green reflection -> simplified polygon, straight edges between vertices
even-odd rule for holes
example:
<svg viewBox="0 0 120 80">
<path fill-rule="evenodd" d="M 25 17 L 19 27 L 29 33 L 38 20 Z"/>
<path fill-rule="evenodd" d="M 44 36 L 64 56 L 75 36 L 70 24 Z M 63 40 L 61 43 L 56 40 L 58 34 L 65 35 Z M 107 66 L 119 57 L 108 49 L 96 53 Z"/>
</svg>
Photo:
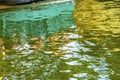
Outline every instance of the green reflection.
<svg viewBox="0 0 120 80">
<path fill-rule="evenodd" d="M 72 1 L 60 1 L 59 3 L 47 4 L 42 5 L 34 4 L 30 6 L 29 4 L 28 6 L 33 8 L 26 8 L 26 6 L 17 6 L 18 10 L 15 8 L 14 10 L 14 6 L 12 9 L 3 9 L 3 12 L 1 9 L 0 18 L 0 60 L 1 58 L 0 65 L 0 79 L 7 80 L 5 79 L 16 80 L 14 79 L 21 80 L 33 79 L 46 80 L 54 80 L 55 78 L 59 80 L 60 79 L 59 74 L 59 72 L 57 66 L 59 66 L 60 60 L 61 59 L 57 59 L 56 56 L 52 55 L 48 55 L 49 51 L 52 52 L 52 49 L 49 47 L 48 49 L 47 47 L 44 49 L 48 42 L 48 39 L 51 35 L 61 31 L 65 28 L 73 25 L 72 17 L 72 13 L 74 8 L 73 3 Z M 8 10 L 8 12 L 5 11 Z"/>
<path fill-rule="evenodd" d="M 30 44 L 33 37 L 35 39 L 31 42 L 37 42 L 39 37 L 39 42 L 42 39 L 44 39 L 51 34 L 58 32 L 64 28 L 73 25 L 72 17 L 73 3 L 74 2 L 68 1 L 66 5 L 66 2 L 59 3 L 46 5 L 41 6 L 37 6 L 38 9 L 39 7 L 42 9 L 38 10 L 25 9 L 19 11 L 19 10 L 12 11 L 1 14 L 1 32 L 1 36 L 4 36 L 5 45 L 8 49 L 13 47 L 14 44 L 21 44 L 21 46 L 22 48 L 24 44 L 28 44 L 30 41 Z"/>
</svg>

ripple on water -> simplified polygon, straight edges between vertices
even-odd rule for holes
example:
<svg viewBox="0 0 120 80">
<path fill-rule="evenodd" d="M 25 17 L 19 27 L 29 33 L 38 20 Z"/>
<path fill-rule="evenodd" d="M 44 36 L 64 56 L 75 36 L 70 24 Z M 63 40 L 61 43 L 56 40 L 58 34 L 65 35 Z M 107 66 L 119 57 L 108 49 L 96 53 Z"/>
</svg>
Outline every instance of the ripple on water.
<svg viewBox="0 0 120 80">
<path fill-rule="evenodd" d="M 77 0 L 75 1 L 80 1 L 75 3 L 75 11 L 73 15 L 74 17 L 75 24 L 74 26 L 71 20 L 72 20 L 68 12 L 70 11 L 71 13 L 71 9 L 67 9 L 63 10 L 62 9 L 65 5 L 59 8 L 60 9 L 62 10 L 60 15 L 59 16 L 59 12 L 56 12 L 58 16 L 48 19 L 49 15 L 51 17 L 56 14 L 49 14 L 47 18 L 46 15 L 49 13 L 43 14 L 44 10 L 39 11 L 35 10 L 35 12 L 30 10 L 30 13 L 36 13 L 38 14 L 32 15 L 32 14 L 27 15 L 26 18 L 20 17 L 20 19 L 18 19 L 19 14 L 25 15 L 29 13 L 28 11 L 24 11 L 15 12 L 16 15 L 14 15 L 14 12 L 10 12 L 10 15 L 5 14 L 6 22 L 6 23 L 10 22 L 8 23 L 10 24 L 6 24 L 7 28 L 7 30 L 4 24 L 3 26 L 5 35 L 8 36 L 9 32 L 12 32 L 10 38 L 6 37 L 3 41 L 0 37 L 1 47 L 5 41 L 12 44 L 9 44 L 6 43 L 8 48 L 6 49 L 14 49 L 17 51 L 10 51 L 1 50 L 7 52 L 7 54 L 0 62 L 0 67 L 2 67 L 2 69 L 0 69 L 0 80 L 1 78 L 1 74 L 3 79 L 12 79 L 17 80 L 15 79 L 25 80 L 30 79 L 35 80 L 33 79 L 40 80 L 76 80 L 118 80 L 120 76 L 119 64 L 120 40 L 120 29 L 119 24 L 120 26 L 119 19 L 120 21 L 119 14 L 120 13 L 119 6 L 117 0 L 108 0 L 110 1 L 104 0 L 106 1 L 100 0 Z M 43 40 L 40 40 L 42 36 L 46 35 L 47 33 L 47 37 Z M 42 21 L 39 20 L 41 17 L 46 18 Z M 23 22 L 19 25 L 16 21 L 21 21 Z M 33 26 L 35 26 L 38 30 L 34 30 Z M 52 6 L 50 8 L 55 11 L 56 11 L 56 8 L 53 9 Z M 48 6 L 45 10 L 49 10 Z M 70 24 L 70 26 L 66 26 L 66 24 Z M 46 28 L 46 26 L 47 25 L 50 27 Z M 60 5 L 56 5 L 57 8 Z M 34 21 L 30 20 L 34 18 Z M 21 30 L 18 32 L 17 34 L 17 30 Z M 11 27 L 14 26 L 14 29 Z M 15 17 L 14 21 L 13 17 Z M 65 24 L 61 23 L 65 22 Z M 48 31 L 45 29 L 49 29 Z M 4 23 L 4 18 L 3 21 Z M 12 23 L 15 22 L 17 23 Z M 30 23 L 32 24 L 27 24 Z M 17 45 L 12 45 L 15 44 Z M 1 59 L 1 54 L 0 57 Z M 16 27 L 17 24 L 17 28 Z"/>
</svg>

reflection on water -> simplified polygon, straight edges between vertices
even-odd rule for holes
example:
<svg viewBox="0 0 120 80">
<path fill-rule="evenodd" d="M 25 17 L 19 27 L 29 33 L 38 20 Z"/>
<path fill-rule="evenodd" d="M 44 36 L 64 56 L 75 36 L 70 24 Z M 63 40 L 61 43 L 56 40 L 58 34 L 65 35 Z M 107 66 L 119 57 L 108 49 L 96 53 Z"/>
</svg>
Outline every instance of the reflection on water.
<svg viewBox="0 0 120 80">
<path fill-rule="evenodd" d="M 120 51 L 120 37 L 120 7 L 119 3 L 120 3 L 118 0 L 77 0 L 76 2 L 74 14 L 74 20 L 77 26 L 78 34 L 82 35 L 84 38 L 80 40 L 79 38 L 79 42 L 83 44 L 84 44 L 85 48 L 88 47 L 86 48 L 90 49 L 88 53 L 88 50 L 86 54 L 87 54 L 91 55 L 88 57 L 93 58 L 98 60 L 94 60 L 95 62 L 96 63 L 92 62 L 92 59 L 87 58 L 88 61 L 89 59 L 89 66 L 87 63 L 86 67 L 94 70 L 98 75 L 98 79 L 103 80 L 107 80 L 111 79 L 114 80 L 120 78 L 120 71 L 118 66 L 119 62 L 119 56 L 118 58 Z M 87 77 L 90 75 L 87 74 L 85 75 L 88 75 Z"/>
<path fill-rule="evenodd" d="M 20 11 L 11 11 L 4 13 L 2 12 L 0 19 L 1 19 L 0 24 L 0 38 L 0 79 L 7 80 L 26 80 L 30 79 L 35 80 L 88 80 L 118 80 L 120 77 L 119 60 L 120 46 L 120 42 L 119 36 L 120 38 L 120 33 L 119 29 L 120 27 L 119 1 L 115 0 L 104 1 L 102 0 L 76 0 L 75 5 L 75 9 L 73 14 L 75 23 L 75 26 L 72 19 L 73 2 L 68 2 L 57 4 L 46 5 L 40 6 L 40 10 L 36 10 L 32 11 L 29 9 L 24 9 Z"/>
<path fill-rule="evenodd" d="M 8 8 L 8 12 L 1 11 L 0 18 L 0 60 L 1 58 L 0 65 L 0 79 L 7 80 L 26 80 L 30 79 L 31 80 L 35 79 L 42 80 L 52 80 L 57 79 L 59 80 L 59 74 L 56 75 L 56 73 L 59 73 L 58 67 L 60 62 L 60 59 L 55 56 L 51 53 L 55 52 L 53 51 L 54 47 L 50 45 L 54 45 L 49 42 L 49 38 L 51 35 L 56 33 L 62 31 L 63 28 L 74 25 L 73 24 L 72 16 L 73 6 L 73 2 L 69 1 L 66 3 L 67 2 L 63 2 L 55 4 L 51 4 L 47 5 L 37 6 L 37 9 L 34 10 L 29 8 L 24 10 L 24 7 L 21 11 L 14 9 L 11 12 Z M 33 7 L 35 6 L 30 6 Z M 48 55 L 51 54 L 53 55 Z"/>
<path fill-rule="evenodd" d="M 77 0 L 81 2 L 79 3 L 80 2 L 76 2 L 76 10 L 74 11 L 79 13 L 75 13 L 74 18 L 75 16 L 75 22 L 77 22 L 77 25 L 81 26 L 79 25 L 83 26 L 82 28 L 90 30 L 101 31 L 107 31 L 118 34 L 119 32 L 120 34 L 119 28 L 120 30 L 120 6 L 119 4 L 120 2 L 116 0 L 110 0 L 106 1 L 102 0 L 88 0 L 90 1 L 84 0 Z M 79 19 L 78 17 L 79 15 Z M 78 7 L 80 8 L 77 8 Z"/>
</svg>

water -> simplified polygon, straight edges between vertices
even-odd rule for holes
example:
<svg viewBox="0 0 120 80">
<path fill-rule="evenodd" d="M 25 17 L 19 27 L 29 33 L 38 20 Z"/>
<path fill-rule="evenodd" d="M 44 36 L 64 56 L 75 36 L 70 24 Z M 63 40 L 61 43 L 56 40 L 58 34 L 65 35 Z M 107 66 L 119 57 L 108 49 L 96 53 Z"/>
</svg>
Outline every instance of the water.
<svg viewBox="0 0 120 80">
<path fill-rule="evenodd" d="M 15 7 L 6 10 L 6 9 L 1 10 L 0 17 L 0 74 L 0 79 L 3 80 L 120 80 L 120 64 L 119 60 L 120 46 L 120 30 L 119 32 L 120 26 L 120 10 L 119 1 L 115 0 L 108 1 L 92 0 L 78 0 L 75 2 L 68 2 L 56 4 L 44 5 L 39 6 L 35 4 L 32 5 L 32 9 L 25 6 L 21 7 L 25 9 L 21 9 L 18 5 L 18 11 Z M 74 9 L 74 4 L 76 5 Z"/>
</svg>

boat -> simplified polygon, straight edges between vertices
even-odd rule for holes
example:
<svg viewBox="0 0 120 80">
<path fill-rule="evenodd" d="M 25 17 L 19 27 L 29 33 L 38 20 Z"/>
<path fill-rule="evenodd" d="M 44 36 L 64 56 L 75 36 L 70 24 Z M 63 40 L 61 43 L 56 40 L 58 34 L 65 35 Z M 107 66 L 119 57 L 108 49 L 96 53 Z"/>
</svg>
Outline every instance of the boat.
<svg viewBox="0 0 120 80">
<path fill-rule="evenodd" d="M 46 1 L 44 0 L 0 0 L 0 4 L 6 4 L 10 5 L 19 4 L 23 4 L 35 2 L 42 1 Z"/>
</svg>

